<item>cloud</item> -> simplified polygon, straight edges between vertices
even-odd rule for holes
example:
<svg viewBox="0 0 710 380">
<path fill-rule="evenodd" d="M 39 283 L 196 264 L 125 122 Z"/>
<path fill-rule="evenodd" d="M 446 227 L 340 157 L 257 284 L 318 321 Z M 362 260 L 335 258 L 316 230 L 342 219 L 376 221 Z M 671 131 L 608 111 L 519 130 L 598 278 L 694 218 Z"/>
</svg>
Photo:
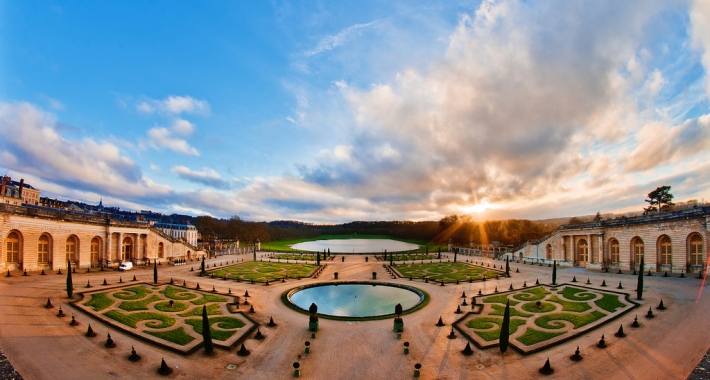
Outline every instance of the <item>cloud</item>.
<svg viewBox="0 0 710 380">
<path fill-rule="evenodd" d="M 218 173 L 214 170 L 209 168 L 205 168 L 201 171 L 193 171 L 186 167 L 181 165 L 179 166 L 175 166 L 170 170 L 179 177 L 192 182 L 202 184 L 219 189 L 228 189 L 230 186 L 228 182 L 222 179 Z"/>
<path fill-rule="evenodd" d="M 181 153 L 186 155 L 199 156 L 198 150 L 192 147 L 183 139 L 173 137 L 172 132 L 166 128 L 162 127 L 155 127 L 148 130 L 147 134 L 151 144 L 158 148 L 166 148 L 176 152 Z"/>
<path fill-rule="evenodd" d="M 303 52 L 303 56 L 310 57 L 319 54 L 325 51 L 331 50 L 346 43 L 352 36 L 359 33 L 364 29 L 375 26 L 382 22 L 384 20 L 377 20 L 363 24 L 355 24 L 344 29 L 335 35 L 330 35 L 322 38 L 315 48 L 307 51 Z"/>
<path fill-rule="evenodd" d="M 125 200 L 141 198 L 149 194 L 151 198 L 164 196 L 172 190 L 168 187 L 156 184 L 143 176 L 141 168 L 131 159 L 122 154 L 118 146 L 110 142 L 100 141 L 90 138 L 75 140 L 68 139 L 62 136 L 55 116 L 45 112 L 30 103 L 10 103 L 0 102 L 0 157 L 4 157 L 4 163 L 10 170 L 34 176 L 38 181 L 81 192 L 91 192 L 120 197 Z"/>
<path fill-rule="evenodd" d="M 710 71 L 710 3 L 703 0 L 693 0 L 690 12 L 691 30 L 694 45 L 702 51 L 702 62 L 707 72 Z M 706 84 L 706 92 L 709 97 L 710 95 L 710 78 L 706 74 L 705 78 Z"/>
<path fill-rule="evenodd" d="M 136 106 L 136 108 L 139 112 L 151 114 L 157 112 L 168 114 L 176 115 L 184 113 L 197 114 L 208 114 L 210 111 L 209 103 L 205 100 L 201 100 L 195 99 L 189 96 L 178 96 L 172 95 L 162 100 L 156 100 L 152 99 L 140 102 Z"/>
</svg>

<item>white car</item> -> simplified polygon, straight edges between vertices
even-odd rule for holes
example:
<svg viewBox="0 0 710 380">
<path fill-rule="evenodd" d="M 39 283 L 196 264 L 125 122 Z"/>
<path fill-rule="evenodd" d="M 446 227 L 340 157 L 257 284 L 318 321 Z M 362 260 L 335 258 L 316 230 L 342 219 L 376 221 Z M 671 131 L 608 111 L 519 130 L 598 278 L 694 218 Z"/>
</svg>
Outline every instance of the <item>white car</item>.
<svg viewBox="0 0 710 380">
<path fill-rule="evenodd" d="M 121 271 L 125 271 L 129 270 L 133 268 L 133 263 L 131 262 L 122 262 L 118 268 Z"/>
</svg>

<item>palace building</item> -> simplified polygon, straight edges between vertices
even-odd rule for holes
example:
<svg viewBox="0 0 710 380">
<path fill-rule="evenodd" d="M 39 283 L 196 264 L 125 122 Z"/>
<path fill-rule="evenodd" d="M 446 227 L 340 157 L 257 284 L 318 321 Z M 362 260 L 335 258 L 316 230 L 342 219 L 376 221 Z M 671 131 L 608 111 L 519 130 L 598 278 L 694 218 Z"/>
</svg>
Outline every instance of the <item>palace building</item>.
<svg viewBox="0 0 710 380">
<path fill-rule="evenodd" d="M 0 250 L 0 271 L 23 271 L 55 270 L 67 267 L 68 261 L 78 268 L 87 268 L 105 266 L 116 267 L 121 261 L 130 261 L 137 265 L 150 261 L 171 262 L 177 259 L 195 259 L 204 256 L 205 252 L 199 249 L 189 240 L 168 235 L 159 228 L 147 222 L 115 219 L 108 212 L 97 215 L 75 213 L 68 211 L 27 205 L 23 206 L 4 203 L 0 205 L 0 236 L 3 240 Z"/>
<path fill-rule="evenodd" d="M 624 217 L 573 225 L 564 225 L 537 241 L 529 241 L 513 251 L 512 255 L 516 259 L 538 262 L 550 262 L 554 260 L 564 266 L 578 266 L 593 269 L 602 269 L 606 268 L 627 270 L 638 269 L 642 258 L 644 259 L 644 270 L 673 273 L 703 271 L 708 263 L 708 253 L 710 214 L 710 206 L 702 206 L 676 211 L 632 217 Z"/>
</svg>

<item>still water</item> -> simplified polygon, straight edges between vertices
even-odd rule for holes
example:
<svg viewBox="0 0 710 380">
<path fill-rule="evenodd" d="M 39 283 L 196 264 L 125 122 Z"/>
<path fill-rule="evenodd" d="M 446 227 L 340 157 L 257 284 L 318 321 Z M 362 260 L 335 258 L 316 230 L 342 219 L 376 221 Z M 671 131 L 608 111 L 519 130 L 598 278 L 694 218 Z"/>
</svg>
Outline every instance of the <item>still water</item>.
<svg viewBox="0 0 710 380">
<path fill-rule="evenodd" d="M 308 251 L 323 251 L 329 249 L 331 253 L 378 253 L 383 251 L 394 252 L 413 250 L 419 249 L 419 245 L 388 239 L 334 239 L 330 240 L 320 240 L 304 242 L 292 245 L 293 249 Z"/>
<path fill-rule="evenodd" d="M 289 300 L 306 311 L 313 302 L 318 306 L 318 313 L 336 316 L 351 317 L 362 317 L 392 314 L 397 303 L 401 304 L 404 310 L 412 308 L 420 302 L 420 295 L 409 289 L 383 285 L 359 284 L 334 284 L 306 288 L 291 295 Z"/>
</svg>

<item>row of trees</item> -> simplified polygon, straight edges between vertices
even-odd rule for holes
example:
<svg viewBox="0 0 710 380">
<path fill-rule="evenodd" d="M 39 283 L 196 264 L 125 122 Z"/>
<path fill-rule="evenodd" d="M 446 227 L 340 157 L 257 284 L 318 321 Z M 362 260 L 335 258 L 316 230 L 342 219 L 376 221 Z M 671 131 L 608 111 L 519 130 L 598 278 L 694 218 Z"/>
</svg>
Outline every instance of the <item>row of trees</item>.
<svg viewBox="0 0 710 380">
<path fill-rule="evenodd" d="M 476 222 L 465 215 L 449 215 L 437 222 L 433 221 L 414 222 L 410 221 L 359 221 L 334 225 L 322 225 L 310 224 L 294 221 L 254 222 L 246 221 L 236 216 L 226 220 L 205 216 L 195 217 L 194 224 L 205 240 L 220 239 L 237 239 L 246 242 L 253 241 L 258 238 L 262 243 L 291 239 L 316 237 L 325 234 L 350 235 L 350 234 L 387 235 L 402 239 L 433 241 L 439 244 L 445 244 L 450 240 L 457 245 L 464 245 L 473 242 L 477 244 L 489 244 L 496 242 L 502 245 L 517 245 L 527 240 L 538 238 L 553 230 L 557 225 L 535 222 L 528 220 L 511 220 Z"/>
</svg>

